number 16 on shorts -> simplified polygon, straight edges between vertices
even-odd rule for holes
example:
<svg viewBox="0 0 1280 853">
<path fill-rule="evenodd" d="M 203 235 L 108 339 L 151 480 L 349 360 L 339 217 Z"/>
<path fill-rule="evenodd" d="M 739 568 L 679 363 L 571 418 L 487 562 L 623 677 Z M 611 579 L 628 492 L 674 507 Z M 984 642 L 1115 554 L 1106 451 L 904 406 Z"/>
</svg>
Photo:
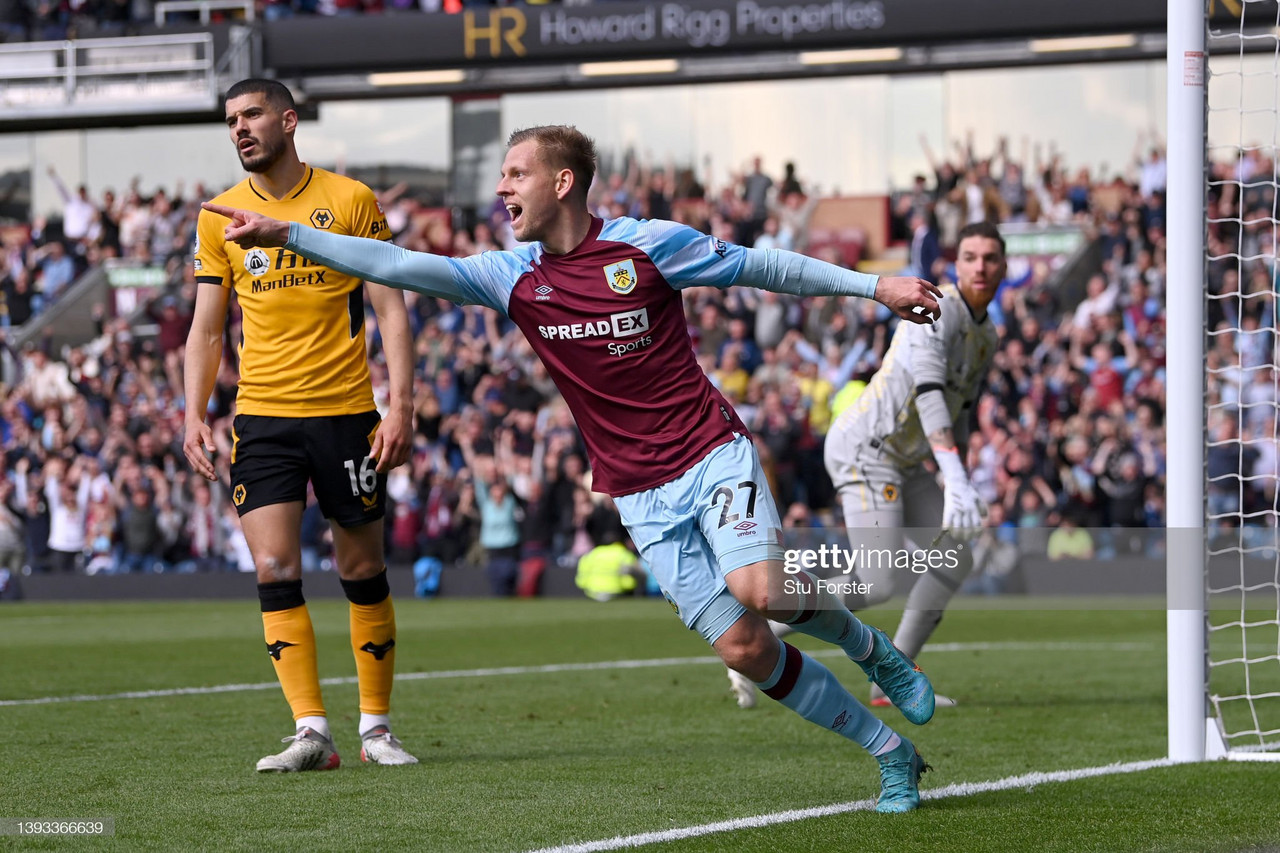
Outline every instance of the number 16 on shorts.
<svg viewBox="0 0 1280 853">
<path fill-rule="evenodd" d="M 364 457 L 358 460 L 345 460 L 344 464 L 350 483 L 352 495 L 360 497 L 367 495 L 375 495 L 377 491 L 378 480 L 376 468 L 376 461 L 370 457 Z"/>
</svg>

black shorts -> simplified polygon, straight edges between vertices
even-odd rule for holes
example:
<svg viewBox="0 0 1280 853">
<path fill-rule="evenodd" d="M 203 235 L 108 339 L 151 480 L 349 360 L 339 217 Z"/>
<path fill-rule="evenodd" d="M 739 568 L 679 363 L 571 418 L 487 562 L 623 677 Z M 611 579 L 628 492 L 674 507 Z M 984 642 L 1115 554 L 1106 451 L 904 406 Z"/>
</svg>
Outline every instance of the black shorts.
<svg viewBox="0 0 1280 853">
<path fill-rule="evenodd" d="M 376 472 L 376 462 L 368 455 L 380 417 L 376 410 L 360 414 L 299 418 L 247 415 L 237 415 L 233 422 L 233 444 L 231 466 L 231 499 L 241 517 L 255 508 L 274 504 L 306 501 L 308 480 L 312 483 L 322 514 L 343 527 L 352 527 L 383 518 L 385 509 L 386 476 Z"/>
</svg>

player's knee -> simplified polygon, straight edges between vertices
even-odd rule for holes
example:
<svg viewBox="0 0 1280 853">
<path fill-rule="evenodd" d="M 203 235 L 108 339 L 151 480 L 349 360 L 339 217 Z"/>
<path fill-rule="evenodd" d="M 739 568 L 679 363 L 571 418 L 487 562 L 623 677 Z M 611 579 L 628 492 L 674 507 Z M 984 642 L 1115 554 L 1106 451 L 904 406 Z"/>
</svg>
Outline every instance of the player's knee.
<svg viewBox="0 0 1280 853">
<path fill-rule="evenodd" d="M 265 556 L 255 561 L 260 582 L 267 583 L 274 583 L 292 580 L 300 578 L 300 566 L 293 561 L 280 559 L 274 556 Z"/>
<path fill-rule="evenodd" d="M 736 671 L 757 682 L 766 680 L 774 665 L 767 660 L 769 649 L 759 642 L 735 642 L 717 648 L 721 658 L 727 667 Z M 776 651 L 777 642 L 775 637 L 770 645 Z"/>
<path fill-rule="evenodd" d="M 766 680 L 775 666 L 779 645 L 777 640 L 764 622 L 751 619 L 749 625 L 740 623 L 715 642 L 715 649 L 726 666 L 758 682 Z"/>
<path fill-rule="evenodd" d="M 772 601 L 767 586 L 749 590 L 745 597 L 741 599 L 742 604 L 750 610 L 761 615 L 768 615 L 771 611 Z"/>
<path fill-rule="evenodd" d="M 381 558 L 370 558 L 359 558 L 338 566 L 340 578 L 349 581 L 357 581 L 375 578 L 385 572 L 385 563 Z"/>
</svg>

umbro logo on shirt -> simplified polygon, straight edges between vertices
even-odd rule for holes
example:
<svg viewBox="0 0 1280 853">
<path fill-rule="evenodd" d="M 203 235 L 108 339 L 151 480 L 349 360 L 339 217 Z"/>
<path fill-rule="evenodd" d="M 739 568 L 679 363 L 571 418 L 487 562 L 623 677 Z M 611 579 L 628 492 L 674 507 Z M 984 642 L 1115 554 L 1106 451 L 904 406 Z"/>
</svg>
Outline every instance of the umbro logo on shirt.
<svg viewBox="0 0 1280 853">
<path fill-rule="evenodd" d="M 548 301 L 553 293 L 553 288 L 544 284 L 534 290 L 535 296 L 535 301 Z"/>
</svg>

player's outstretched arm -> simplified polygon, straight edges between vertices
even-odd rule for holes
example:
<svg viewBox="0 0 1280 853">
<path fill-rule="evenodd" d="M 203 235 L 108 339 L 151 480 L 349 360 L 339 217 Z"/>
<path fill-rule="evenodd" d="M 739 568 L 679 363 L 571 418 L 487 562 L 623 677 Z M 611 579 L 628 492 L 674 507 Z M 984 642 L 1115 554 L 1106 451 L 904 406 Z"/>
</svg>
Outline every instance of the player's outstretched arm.
<svg viewBox="0 0 1280 853">
<path fill-rule="evenodd" d="M 458 260 L 428 253 L 410 251 L 378 239 L 336 234 L 311 228 L 295 222 L 283 222 L 252 212 L 206 202 L 201 206 L 209 212 L 227 217 L 230 221 L 224 230 L 224 238 L 243 247 L 284 247 L 315 262 L 346 274 L 379 284 L 442 298 L 461 304 L 479 304 L 505 311 L 505 303 L 496 295 L 501 289 L 494 281 L 494 271 L 507 272 L 500 263 L 482 261 L 480 257 Z M 494 252 L 485 255 L 511 255 Z"/>
<path fill-rule="evenodd" d="M 786 250 L 735 248 L 741 258 L 740 272 L 728 284 L 748 284 L 761 289 L 798 295 L 845 296 L 849 295 L 875 299 L 909 322 L 927 325 L 940 315 L 941 291 L 928 281 L 914 277 L 891 277 L 883 278 L 854 271 Z"/>
</svg>

